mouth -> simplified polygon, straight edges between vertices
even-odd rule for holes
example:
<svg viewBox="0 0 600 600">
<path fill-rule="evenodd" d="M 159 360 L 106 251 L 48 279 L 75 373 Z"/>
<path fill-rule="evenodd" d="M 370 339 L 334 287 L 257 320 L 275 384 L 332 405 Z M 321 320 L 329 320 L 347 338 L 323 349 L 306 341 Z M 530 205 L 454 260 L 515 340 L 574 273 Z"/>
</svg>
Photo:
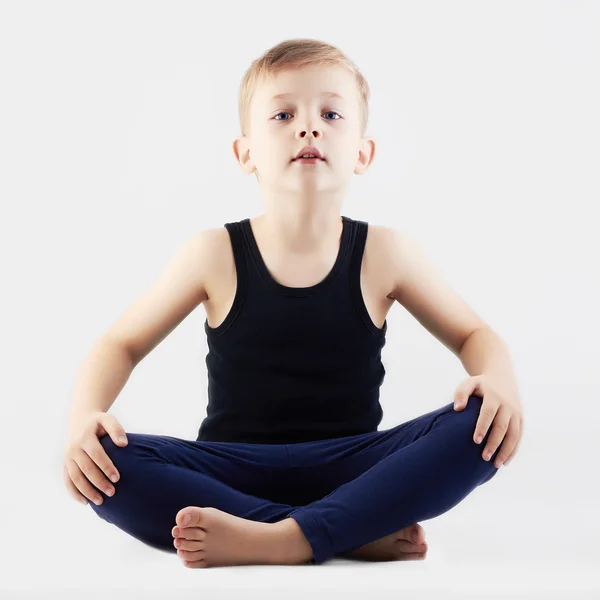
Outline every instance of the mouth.
<svg viewBox="0 0 600 600">
<path fill-rule="evenodd" d="M 321 159 L 317 157 L 314 157 L 310 158 L 301 158 L 293 159 L 292 162 L 296 162 L 301 164 L 305 164 L 309 165 L 316 164 L 319 162 L 324 162 L 324 159 Z"/>
<path fill-rule="evenodd" d="M 313 145 L 307 145 L 302 148 L 296 155 L 292 160 L 299 162 L 304 162 L 318 160 L 324 160 L 320 150 Z M 305 155 L 309 155 L 311 157 L 306 159 L 301 157 Z"/>
</svg>

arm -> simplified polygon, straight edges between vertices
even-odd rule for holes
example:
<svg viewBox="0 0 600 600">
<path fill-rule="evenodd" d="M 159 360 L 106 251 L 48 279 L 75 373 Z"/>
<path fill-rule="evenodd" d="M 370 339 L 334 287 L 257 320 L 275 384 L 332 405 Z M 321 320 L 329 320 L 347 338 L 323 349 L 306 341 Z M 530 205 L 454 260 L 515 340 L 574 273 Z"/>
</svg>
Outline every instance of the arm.
<svg viewBox="0 0 600 600">
<path fill-rule="evenodd" d="M 474 433 L 474 442 L 479 443 L 491 426 L 491 434 L 482 454 L 484 460 L 489 460 L 501 443 L 503 447 L 494 462 L 498 469 L 502 464 L 508 465 L 516 453 L 522 435 L 523 421 L 522 410 L 507 348 L 501 339 L 444 280 L 417 244 L 392 229 L 389 237 L 392 242 L 389 246 L 393 264 L 391 271 L 395 277 L 392 295 L 412 313 L 433 334 L 458 356 L 471 378 L 459 386 L 455 395 L 460 391 L 464 401 L 474 387 L 472 378 L 478 375 L 485 375 L 485 380 L 493 383 L 489 386 L 485 385 L 487 392 L 482 391 L 483 403 Z M 455 410 L 467 404 L 463 403 L 457 405 L 455 397 Z"/>
<path fill-rule="evenodd" d="M 151 288 L 123 313 L 94 346 L 81 367 L 75 387 L 74 397 L 69 416 L 69 432 L 76 428 L 81 418 L 95 411 L 107 412 L 128 380 L 135 366 L 166 337 L 201 303 L 208 298 L 205 285 L 206 271 L 213 256 L 217 230 L 204 230 L 187 240 L 179 249 Z"/>
<path fill-rule="evenodd" d="M 505 385 L 512 391 L 516 389 L 516 384 L 507 347 L 497 333 L 449 286 L 423 250 L 417 243 L 405 234 L 388 227 L 382 228 L 386 241 L 387 257 L 392 262 L 389 270 L 393 275 L 393 290 L 391 296 L 406 308 L 423 326 L 446 346 L 459 358 L 465 369 L 471 376 L 485 374 Z"/>
<path fill-rule="evenodd" d="M 128 380 L 135 366 L 130 352 L 121 344 L 107 338 L 102 338 L 92 349 L 85 359 L 79 371 L 75 386 L 74 397 L 68 418 L 68 430 L 69 436 L 78 430 L 81 420 L 93 412 L 107 412 Z"/>
<path fill-rule="evenodd" d="M 472 332 L 465 341 L 459 352 L 459 357 L 466 371 L 472 376 L 484 374 L 510 393 L 518 396 L 517 384 L 508 348 L 498 334 L 488 327 L 483 327 Z"/>
</svg>

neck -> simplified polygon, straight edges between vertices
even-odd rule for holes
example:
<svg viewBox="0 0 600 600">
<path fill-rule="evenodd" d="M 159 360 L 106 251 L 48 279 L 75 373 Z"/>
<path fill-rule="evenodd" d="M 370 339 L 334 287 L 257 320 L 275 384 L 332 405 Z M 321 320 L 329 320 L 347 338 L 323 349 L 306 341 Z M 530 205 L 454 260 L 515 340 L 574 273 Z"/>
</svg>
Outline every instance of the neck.
<svg viewBox="0 0 600 600">
<path fill-rule="evenodd" d="M 269 211 L 252 220 L 253 227 L 259 231 L 262 238 L 278 253 L 313 254 L 318 254 L 329 251 L 332 246 L 338 246 L 343 226 L 342 219 L 336 206 L 336 210 L 317 213 L 313 211 Z"/>
</svg>

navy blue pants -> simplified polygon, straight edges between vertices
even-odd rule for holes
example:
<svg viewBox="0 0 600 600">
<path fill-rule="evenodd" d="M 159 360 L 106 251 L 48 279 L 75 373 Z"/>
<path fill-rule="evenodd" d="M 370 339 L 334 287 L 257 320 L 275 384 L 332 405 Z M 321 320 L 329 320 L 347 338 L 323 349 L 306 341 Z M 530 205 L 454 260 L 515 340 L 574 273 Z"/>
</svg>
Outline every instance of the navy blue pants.
<svg viewBox="0 0 600 600">
<path fill-rule="evenodd" d="M 493 463 L 501 445 L 487 462 L 482 455 L 492 427 L 479 445 L 472 440 L 483 399 L 472 394 L 465 409 L 455 412 L 452 403 L 387 430 L 339 438 L 289 444 L 265 444 L 189 441 L 175 437 L 128 432 L 128 446 L 117 446 L 107 434 L 101 437 L 100 442 L 120 473 L 113 497 L 103 495 L 102 505 L 89 504 L 98 516 L 150 546 L 175 553 L 172 534 L 177 512 L 187 506 L 213 507 L 242 518 L 273 524 L 289 517 L 296 520 L 313 550 L 312 564 L 317 564 L 413 524 L 441 515 L 456 505 L 478 486 L 492 478 L 498 470 Z"/>
</svg>

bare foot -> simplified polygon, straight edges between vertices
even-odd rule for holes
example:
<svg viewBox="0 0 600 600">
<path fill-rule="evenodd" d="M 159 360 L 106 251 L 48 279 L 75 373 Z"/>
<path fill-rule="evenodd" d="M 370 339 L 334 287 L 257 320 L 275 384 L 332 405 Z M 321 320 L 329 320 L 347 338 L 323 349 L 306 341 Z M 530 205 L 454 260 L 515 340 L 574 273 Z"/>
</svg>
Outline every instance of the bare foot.
<svg viewBox="0 0 600 600">
<path fill-rule="evenodd" d="M 342 557 L 371 561 L 416 560 L 422 560 L 426 558 L 426 553 L 428 549 L 423 528 L 417 523 L 400 530 L 348 552 L 341 554 Z M 413 537 L 416 535 L 416 542 Z"/>
<path fill-rule="evenodd" d="M 201 568 L 215 566 L 261 564 L 276 564 L 289 565 L 306 563 L 313 557 L 312 549 L 296 522 L 292 518 L 275 523 L 266 523 L 243 519 L 212 507 L 202 507 L 189 506 L 180 510 L 176 516 L 176 525 L 172 531 L 177 552 L 186 567 Z M 188 514 L 191 518 L 184 524 L 184 518 Z"/>
</svg>

